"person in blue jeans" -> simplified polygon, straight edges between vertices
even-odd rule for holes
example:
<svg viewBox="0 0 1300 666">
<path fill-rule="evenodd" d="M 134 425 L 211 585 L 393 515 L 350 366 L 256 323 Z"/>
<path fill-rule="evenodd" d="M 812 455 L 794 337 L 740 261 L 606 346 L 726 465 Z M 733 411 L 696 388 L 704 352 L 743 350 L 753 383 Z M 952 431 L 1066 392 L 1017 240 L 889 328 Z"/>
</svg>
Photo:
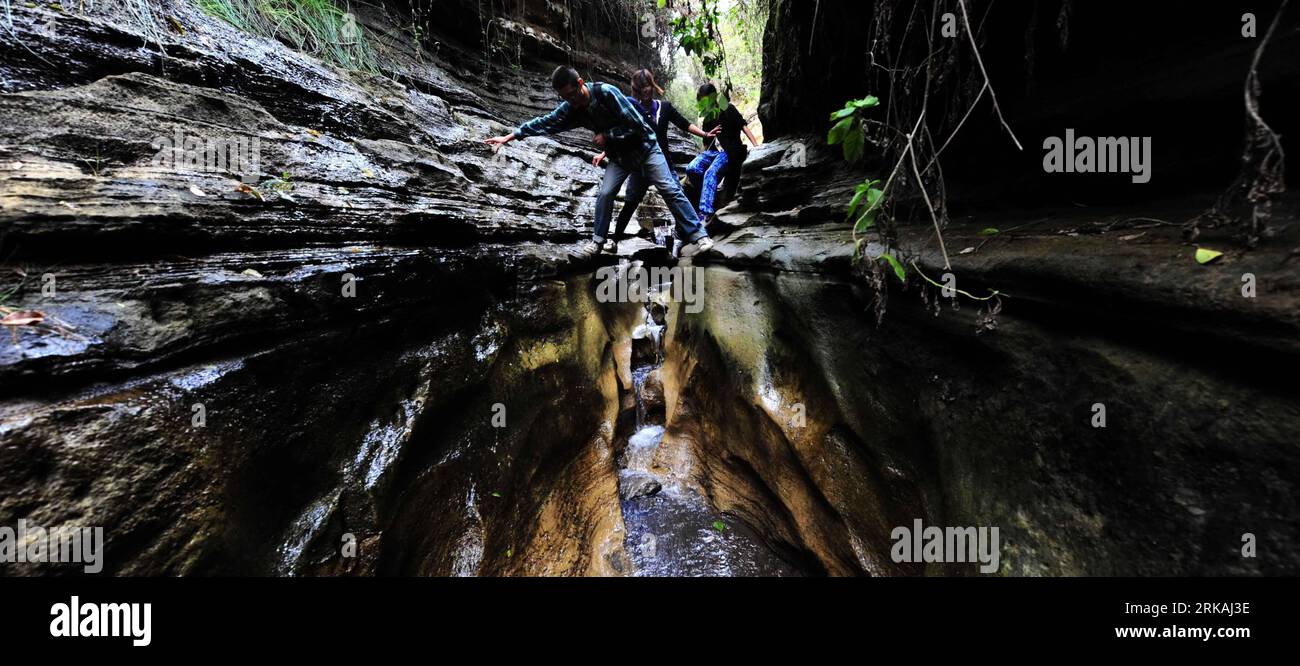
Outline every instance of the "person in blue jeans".
<svg viewBox="0 0 1300 666">
<path fill-rule="evenodd" d="M 743 161 L 746 150 L 740 138 L 742 131 L 753 145 L 759 145 L 737 108 L 728 102 L 726 108 L 712 114 L 704 122 L 703 129 L 712 136 L 716 135 L 715 139 L 706 142 L 705 149 L 687 168 L 687 175 L 699 189 L 699 214 L 707 220 L 716 212 L 714 203 L 720 181 L 729 163 Z M 718 105 L 718 92 L 714 84 L 706 82 L 697 89 L 697 98 L 705 108 L 716 109 Z"/>
<path fill-rule="evenodd" d="M 616 86 L 596 82 L 586 83 L 572 67 L 560 66 L 552 74 L 552 85 L 563 101 L 551 113 L 526 121 L 513 133 L 484 140 L 495 150 L 516 139 L 563 132 L 580 126 L 595 132 L 595 143 L 604 150 L 610 160 L 597 195 L 593 239 L 582 245 L 577 252 L 582 257 L 596 256 L 600 251 L 607 235 L 617 193 L 630 175 L 635 174 L 658 189 L 677 225 L 679 237 L 689 244 L 683 248 L 682 257 L 709 250 L 713 244 L 671 170 L 656 140 L 655 133 L 635 107 Z"/>
<path fill-rule="evenodd" d="M 693 124 L 666 100 L 655 98 L 665 92 L 657 85 L 652 71 L 642 68 L 631 75 L 632 89 L 631 100 L 654 130 L 661 151 L 672 169 L 672 162 L 669 156 L 668 133 L 670 124 L 684 132 L 710 141 L 722 128 L 715 128 L 710 134 Z M 606 241 L 605 251 L 617 252 L 617 242 L 625 237 L 625 231 L 634 213 L 643 201 L 649 185 L 636 174 L 631 174 L 624 195 L 624 203 L 615 220 L 612 237 Z M 593 165 L 598 166 L 607 158 L 603 152 L 593 158 Z M 643 226 L 646 219 L 642 218 Z"/>
</svg>

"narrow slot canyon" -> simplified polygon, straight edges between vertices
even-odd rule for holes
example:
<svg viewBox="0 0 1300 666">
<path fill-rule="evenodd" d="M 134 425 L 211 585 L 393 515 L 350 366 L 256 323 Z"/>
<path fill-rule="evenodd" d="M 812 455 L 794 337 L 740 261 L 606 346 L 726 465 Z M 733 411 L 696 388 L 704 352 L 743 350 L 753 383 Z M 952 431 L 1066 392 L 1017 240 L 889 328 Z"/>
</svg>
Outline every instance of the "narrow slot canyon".
<svg viewBox="0 0 1300 666">
<path fill-rule="evenodd" d="M 1163 12 L 1145 9 L 1112 31 L 1106 10 L 1050 1 L 1039 10 L 971 2 L 989 17 L 979 44 L 1025 151 L 1016 150 L 987 106 L 943 153 L 947 223 L 940 238 L 922 197 L 900 198 L 890 239 L 855 231 L 844 210 L 864 175 L 886 179 L 893 164 L 874 153 L 851 165 L 827 139 L 827 115 L 868 92 L 866 26 L 901 3 L 764 2 L 760 51 L 762 143 L 748 149 L 740 189 L 711 219 L 712 251 L 672 259 L 669 208 L 653 193 L 631 223 L 655 229 L 595 258 L 575 258 L 572 247 L 589 239 L 602 173 L 587 131 L 521 140 L 495 152 L 483 143 L 560 103 L 548 77 L 557 65 L 574 64 L 593 79 L 624 84 L 636 66 L 663 60 L 660 45 L 639 37 L 640 3 L 451 0 L 414 16 L 418 2 L 351 6 L 382 59 L 375 71 L 342 68 L 236 26 L 185 0 L 145 0 L 158 22 L 140 25 L 136 3 L 105 0 L 86 12 L 15 3 L 0 49 L 0 306 L 44 315 L 42 326 L 6 327 L 0 350 L 0 525 L 103 525 L 105 576 L 1274 576 L 1300 573 L 1300 399 L 1300 227 L 1293 197 L 1275 201 L 1269 231 L 1248 247 L 1227 227 L 1206 227 L 1194 243 L 1224 250 L 1217 263 L 1198 264 L 1180 223 L 1211 203 L 1241 163 L 1241 86 L 1254 46 L 1191 28 L 1165 52 L 1109 50 L 1108 41 L 1137 44 Z M 1135 189 L 1126 173 L 1072 181 L 1042 172 L 1042 139 L 1071 126 L 1096 135 L 1156 135 L 1151 188 Z M 1300 32 L 1294 7 L 1275 35 L 1261 78 L 1269 116 L 1290 149 L 1300 134 Z M 997 526 L 1000 542 L 993 564 L 899 560 L 895 530 L 917 526 Z M 255 187 L 224 171 L 158 165 L 159 136 L 258 141 L 261 167 Z M 6 564 L 0 575 L 76 575 L 81 569 Z M 669 144 L 679 168 L 699 147 L 679 132 Z M 941 296 L 945 272 L 983 300 Z M 1053 23 L 1062 5 L 1072 7 L 1068 50 Z M 1160 83 L 1118 81 L 1113 72 L 1143 69 Z M 935 103 L 934 117 L 958 121 L 966 106 Z M 933 97 L 981 84 L 942 78 Z M 1259 557 L 1241 557 L 1243 532 L 1260 538 Z M 1243 273 L 1259 281 L 1259 298 L 1240 298 Z M 860 257 L 903 256 L 904 281 L 885 263 Z M 610 280 L 647 289 L 609 299 Z M 1176 75 L 1195 65 L 1203 75 L 1196 89 Z M 900 39 L 905 24 L 893 22 L 875 37 Z M 1095 404 L 1106 405 L 1107 427 L 1095 426 Z"/>
</svg>

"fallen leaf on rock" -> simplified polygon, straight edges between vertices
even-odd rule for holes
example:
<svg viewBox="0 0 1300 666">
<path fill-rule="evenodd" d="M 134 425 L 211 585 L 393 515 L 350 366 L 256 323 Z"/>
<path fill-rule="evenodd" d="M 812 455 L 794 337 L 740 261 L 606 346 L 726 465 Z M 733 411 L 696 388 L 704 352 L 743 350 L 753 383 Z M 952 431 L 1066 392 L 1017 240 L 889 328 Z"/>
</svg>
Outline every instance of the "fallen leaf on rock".
<svg viewBox="0 0 1300 666">
<path fill-rule="evenodd" d="M 362 168 L 361 170 L 362 174 L 368 178 L 375 178 L 375 173 L 371 170 L 367 168 Z"/>
<path fill-rule="evenodd" d="M 319 137 L 323 134 L 320 131 L 312 129 L 306 129 L 305 131 L 309 134 L 314 137 Z"/>
<path fill-rule="evenodd" d="M 1145 231 L 1133 234 L 1122 236 L 1118 240 L 1124 241 L 1128 241 L 1133 240 L 1145 235 Z"/>
<path fill-rule="evenodd" d="M 0 325 L 13 326 L 21 326 L 38 324 L 44 321 L 45 317 L 43 313 L 36 311 L 14 311 L 4 316 L 0 321 Z"/>
<path fill-rule="evenodd" d="M 256 189 L 245 183 L 239 183 L 236 187 L 236 191 L 239 192 L 249 194 L 255 197 L 260 201 L 264 201 L 260 192 Z"/>
<path fill-rule="evenodd" d="M 241 275 L 247 275 L 256 278 L 263 278 L 262 274 L 254 269 L 250 268 L 241 271 Z"/>
<path fill-rule="evenodd" d="M 958 253 L 962 255 L 971 253 L 975 251 L 975 247 L 967 247 L 962 250 Z"/>
<path fill-rule="evenodd" d="M 196 185 L 192 185 L 189 187 L 189 191 L 196 196 L 203 197 L 207 196 L 205 192 Z"/>
<path fill-rule="evenodd" d="M 1222 252 L 1217 251 L 1204 248 L 1197 248 L 1195 255 L 1196 262 L 1203 265 L 1211 262 L 1222 256 Z"/>
</svg>

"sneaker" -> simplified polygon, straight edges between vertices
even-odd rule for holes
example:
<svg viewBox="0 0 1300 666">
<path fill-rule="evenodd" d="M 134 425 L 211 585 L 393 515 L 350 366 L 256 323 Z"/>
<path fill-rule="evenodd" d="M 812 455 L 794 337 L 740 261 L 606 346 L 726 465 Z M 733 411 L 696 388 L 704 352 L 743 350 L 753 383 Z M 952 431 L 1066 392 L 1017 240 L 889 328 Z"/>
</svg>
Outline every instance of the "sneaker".
<svg viewBox="0 0 1300 666">
<path fill-rule="evenodd" d="M 709 250 L 714 246 L 714 241 L 708 237 L 704 237 L 698 241 L 687 245 L 682 248 L 681 253 L 681 257 L 690 257 Z"/>
<path fill-rule="evenodd" d="M 672 246 L 671 255 L 673 258 L 677 258 L 681 256 L 682 251 L 683 247 L 683 243 L 681 240 L 673 239 Z"/>
<path fill-rule="evenodd" d="M 612 239 L 609 239 L 604 242 L 604 244 L 601 251 L 611 254 L 617 254 L 617 248 L 618 242 Z"/>
<path fill-rule="evenodd" d="M 581 258 L 590 258 L 596 256 L 601 251 L 601 246 L 594 241 L 590 240 L 582 244 L 574 254 Z"/>
</svg>

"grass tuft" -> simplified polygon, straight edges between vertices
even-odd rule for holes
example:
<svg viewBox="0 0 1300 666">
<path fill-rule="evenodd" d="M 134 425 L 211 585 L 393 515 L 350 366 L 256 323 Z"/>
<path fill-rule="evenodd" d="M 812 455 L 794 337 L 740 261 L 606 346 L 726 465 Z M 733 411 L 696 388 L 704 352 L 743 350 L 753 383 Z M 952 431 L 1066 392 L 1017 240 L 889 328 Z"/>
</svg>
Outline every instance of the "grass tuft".
<svg viewBox="0 0 1300 666">
<path fill-rule="evenodd" d="M 276 39 L 297 50 L 347 69 L 375 73 L 379 73 L 378 58 L 372 47 L 366 30 L 352 13 L 340 7 L 332 0 L 196 0 L 201 9 L 243 31 Z"/>
</svg>

